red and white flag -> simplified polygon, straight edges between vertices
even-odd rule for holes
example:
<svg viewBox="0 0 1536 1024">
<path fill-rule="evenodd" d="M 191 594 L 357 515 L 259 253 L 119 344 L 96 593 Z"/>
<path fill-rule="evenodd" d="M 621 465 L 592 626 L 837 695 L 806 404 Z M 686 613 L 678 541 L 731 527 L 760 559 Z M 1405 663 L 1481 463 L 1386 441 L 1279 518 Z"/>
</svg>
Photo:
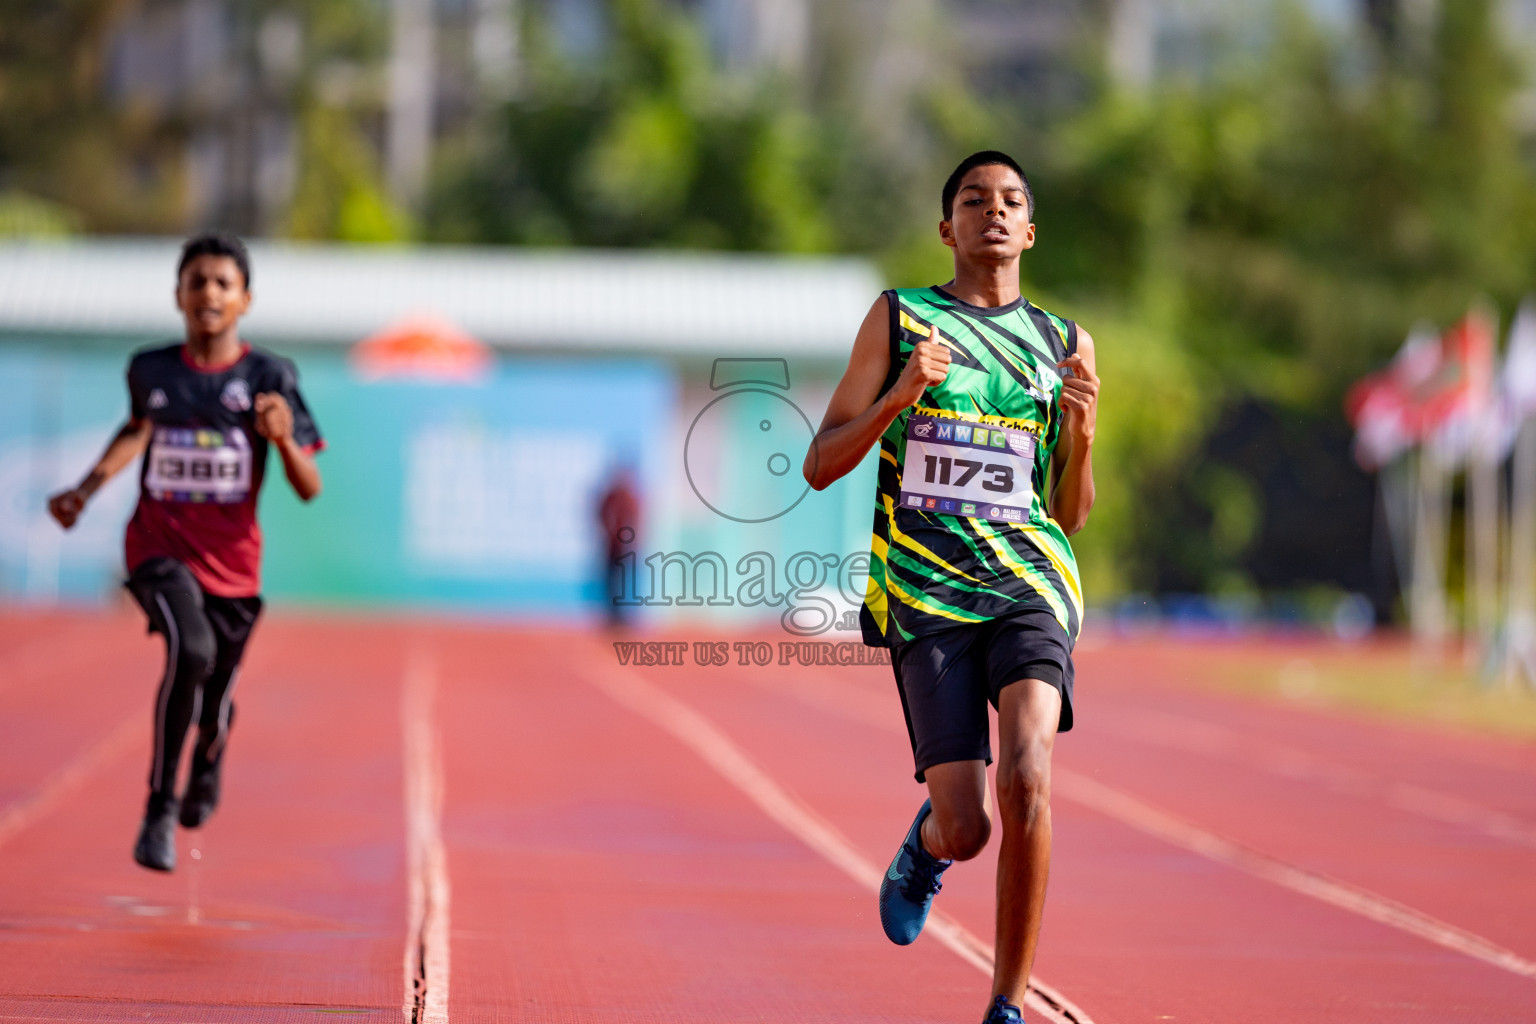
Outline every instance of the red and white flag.
<svg viewBox="0 0 1536 1024">
<path fill-rule="evenodd" d="M 1415 444 L 1418 438 L 1414 422 L 1415 393 L 1428 381 L 1434 378 L 1440 367 L 1441 355 L 1439 340 L 1422 326 L 1414 329 L 1387 367 L 1358 381 L 1346 397 L 1346 415 L 1356 431 L 1354 450 L 1357 462 L 1365 469 L 1373 471 L 1388 463 Z"/>
<path fill-rule="evenodd" d="M 1495 323 L 1489 315 L 1476 308 L 1457 324 L 1437 337 L 1422 328 L 1416 328 L 1386 368 L 1359 381 L 1346 397 L 1346 413 L 1356 432 L 1354 451 L 1358 463 L 1367 470 L 1377 470 L 1411 447 L 1435 436 L 1455 454 L 1464 455 L 1477 441 L 1491 403 Z"/>
<path fill-rule="evenodd" d="M 1471 456 L 1493 457 L 1496 442 L 1498 412 L 1494 389 L 1497 319 L 1486 307 L 1477 307 L 1442 336 L 1445 365 L 1432 393 L 1427 397 L 1423 413 L 1424 437 L 1435 436 L 1447 454 L 1459 462 Z"/>
</svg>

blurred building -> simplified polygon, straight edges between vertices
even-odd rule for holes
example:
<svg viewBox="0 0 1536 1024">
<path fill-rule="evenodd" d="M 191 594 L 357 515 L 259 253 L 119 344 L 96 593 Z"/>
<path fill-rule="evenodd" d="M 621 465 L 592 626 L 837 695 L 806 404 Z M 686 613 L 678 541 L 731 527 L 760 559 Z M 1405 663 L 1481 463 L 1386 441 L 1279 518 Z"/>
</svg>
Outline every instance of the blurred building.
<svg viewBox="0 0 1536 1024">
<path fill-rule="evenodd" d="M 233 224 L 249 230 L 270 229 L 289 201 L 294 184 L 296 145 L 291 96 L 301 65 L 305 41 L 297 17 L 283 9 L 251 19 L 239 5 L 221 0 L 161 0 L 135 6 L 120 22 L 108 41 L 106 87 L 113 102 L 145 118 L 185 125 L 186 138 L 185 175 L 189 224 Z"/>
</svg>

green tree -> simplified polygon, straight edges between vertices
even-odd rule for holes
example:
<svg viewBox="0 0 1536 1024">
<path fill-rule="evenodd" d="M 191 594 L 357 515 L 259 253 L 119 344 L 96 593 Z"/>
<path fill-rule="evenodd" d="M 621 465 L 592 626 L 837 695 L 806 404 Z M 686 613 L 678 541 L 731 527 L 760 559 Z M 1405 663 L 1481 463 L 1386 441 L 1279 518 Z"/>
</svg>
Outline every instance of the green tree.
<svg viewBox="0 0 1536 1024">
<path fill-rule="evenodd" d="M 696 20 L 661 0 L 614 0 L 609 48 L 598 60 L 578 62 L 558 57 L 537 17 L 528 25 L 524 91 L 489 119 L 487 128 L 457 142 L 443 161 L 427 219 L 429 235 L 450 240 L 550 245 L 657 246 L 791 252 L 852 251 L 907 262 L 916 224 L 935 224 L 936 199 L 914 200 L 936 190 L 933 181 L 966 131 L 979 140 L 977 104 L 954 78 L 938 76 L 876 112 L 858 109 L 837 46 L 815 82 L 793 81 L 771 71 L 752 78 L 715 68 Z"/>
<path fill-rule="evenodd" d="M 292 220 L 295 231 L 308 237 L 400 237 L 404 222 L 382 197 L 368 129 L 379 121 L 378 68 L 387 27 L 383 11 L 370 0 L 239 0 L 222 6 L 230 30 L 220 80 L 233 95 L 188 86 L 164 95 L 115 92 L 109 73 L 113 44 L 136 16 L 177 15 L 179 10 L 123 0 L 11 0 L 0 18 L 0 219 L 6 230 L 34 233 L 71 229 L 96 232 L 171 233 L 192 229 L 187 168 L 188 143 L 201 131 L 221 131 L 230 136 L 251 135 L 258 115 L 290 116 L 299 124 L 298 176 L 304 184 Z M 298 27 L 297 65 L 284 71 L 267 65 L 260 52 L 262 28 L 285 17 Z M 234 210 L 232 228 L 256 229 L 251 211 Z"/>
<path fill-rule="evenodd" d="M 136 108 L 113 109 L 106 101 L 107 42 L 130 5 L 122 0 L 10 0 L 0 21 L 0 191 L 9 191 L 12 209 L 53 210 L 51 221 L 110 231 L 152 231 L 175 219 L 180 201 L 181 167 L 177 128 Z"/>
<path fill-rule="evenodd" d="M 1441 5 L 1431 60 L 1398 60 L 1380 52 L 1365 73 L 1354 43 L 1329 37 L 1294 12 L 1281 23 L 1279 41 L 1256 67 L 1220 72 L 1214 83 L 1168 83 L 1146 96 L 1127 96 L 1105 86 L 1093 104 L 1054 123 L 1039 180 L 1042 241 L 1051 257 L 1030 263 L 1040 287 L 1073 303 L 1099 304 L 1140 327 L 1138 346 L 1158 338 L 1160 366 L 1196 388 L 1194 411 L 1158 392 L 1129 396 L 1115 387 L 1125 338 L 1103 331 L 1109 407 L 1113 402 L 1150 403 L 1181 439 L 1182 449 L 1112 464 L 1107 481 L 1126 468 L 1139 490 L 1134 523 L 1104 517 L 1117 535 L 1110 548 L 1127 583 L 1150 589 L 1218 589 L 1231 583 L 1290 588 L 1327 580 L 1366 587 L 1370 481 L 1351 467 L 1340 408 L 1347 386 L 1390 356 L 1416 320 L 1448 325 L 1485 292 L 1511 310 L 1536 269 L 1536 175 L 1521 155 L 1508 112 L 1517 81 L 1500 49 L 1487 0 Z"/>
</svg>

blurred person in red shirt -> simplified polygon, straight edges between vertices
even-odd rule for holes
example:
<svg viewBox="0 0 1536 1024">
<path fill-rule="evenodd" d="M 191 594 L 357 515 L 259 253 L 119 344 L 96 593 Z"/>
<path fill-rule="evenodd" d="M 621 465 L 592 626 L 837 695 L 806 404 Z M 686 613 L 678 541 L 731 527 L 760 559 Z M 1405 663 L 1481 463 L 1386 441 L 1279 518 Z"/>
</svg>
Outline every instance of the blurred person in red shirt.
<svg viewBox="0 0 1536 1024">
<path fill-rule="evenodd" d="M 628 465 L 620 465 L 609 478 L 598 504 L 598 518 L 602 528 L 605 545 L 605 558 L 603 574 L 606 603 L 605 613 L 609 626 L 616 629 L 624 627 L 628 605 L 624 604 L 625 596 L 625 571 L 621 558 L 636 539 L 641 510 L 640 498 L 635 485 L 633 472 Z"/>
</svg>

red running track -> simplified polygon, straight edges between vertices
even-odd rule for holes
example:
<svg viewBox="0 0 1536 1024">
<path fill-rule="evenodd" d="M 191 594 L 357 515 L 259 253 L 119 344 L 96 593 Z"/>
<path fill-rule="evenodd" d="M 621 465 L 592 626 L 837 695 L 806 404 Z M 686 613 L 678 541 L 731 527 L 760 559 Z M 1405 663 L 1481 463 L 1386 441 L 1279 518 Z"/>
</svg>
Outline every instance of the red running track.
<svg viewBox="0 0 1536 1024">
<path fill-rule="evenodd" d="M 142 796 L 159 649 L 130 615 L 0 617 L 0 1020 L 213 1021 L 358 1019 L 565 1022 L 975 1022 L 987 993 L 976 936 L 989 940 L 993 865 L 988 855 L 950 871 L 939 905 L 948 918 L 907 950 L 881 937 L 866 873 L 884 866 L 920 798 L 887 668 L 624 667 L 593 634 L 395 621 L 275 617 L 261 626 L 242 680 L 223 809 L 203 832 L 180 834 L 181 867 L 168 878 L 140 870 L 128 858 Z M 1037 976 L 1096 1022 L 1536 1021 L 1536 746 L 1399 726 L 1203 692 L 1183 682 L 1201 648 L 1148 638 L 1082 652 L 1078 728 L 1057 743 L 1056 858 Z"/>
</svg>

